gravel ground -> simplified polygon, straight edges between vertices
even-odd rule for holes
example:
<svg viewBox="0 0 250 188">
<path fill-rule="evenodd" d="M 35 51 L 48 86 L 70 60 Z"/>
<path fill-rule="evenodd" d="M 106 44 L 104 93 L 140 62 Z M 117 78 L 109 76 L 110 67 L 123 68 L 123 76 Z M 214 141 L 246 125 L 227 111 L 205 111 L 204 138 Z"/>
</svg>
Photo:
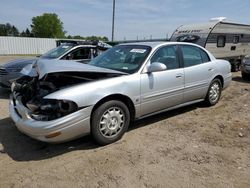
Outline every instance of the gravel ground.
<svg viewBox="0 0 250 188">
<path fill-rule="evenodd" d="M 241 79 L 240 73 L 234 73 L 232 83 L 223 93 L 220 101 L 216 106 L 208 108 L 201 104 L 197 104 L 161 114 L 135 122 L 122 139 L 116 143 L 103 147 L 99 147 L 95 144 L 90 136 L 84 137 L 74 141 L 62 144 L 52 145 L 36 141 L 20 133 L 15 127 L 8 114 L 8 91 L 0 89 L 0 187 L 115 187 L 195 187 L 199 188 L 206 187 L 229 187 L 250 188 L 250 116 L 249 112 L 250 102 L 250 82 L 246 82 Z M 17 57 L 0 57 L 0 63 Z"/>
</svg>

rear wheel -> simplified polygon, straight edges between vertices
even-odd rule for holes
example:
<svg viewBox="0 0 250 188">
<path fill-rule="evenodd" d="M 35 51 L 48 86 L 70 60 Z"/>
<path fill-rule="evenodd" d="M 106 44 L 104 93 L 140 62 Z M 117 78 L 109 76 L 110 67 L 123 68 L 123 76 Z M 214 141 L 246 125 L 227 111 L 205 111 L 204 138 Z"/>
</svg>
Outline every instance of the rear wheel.
<svg viewBox="0 0 250 188">
<path fill-rule="evenodd" d="M 209 106 L 212 106 L 216 104 L 219 100 L 221 95 L 222 87 L 221 81 L 219 79 L 215 78 L 211 83 L 208 90 L 205 101 Z"/>
<path fill-rule="evenodd" d="M 115 100 L 113 100 L 104 103 L 97 108 L 94 112 L 92 118 L 91 127 L 92 135 L 97 143 L 101 145 L 106 145 L 114 142 L 120 139 L 127 130 L 129 125 L 130 119 L 130 115 L 129 111 L 127 107 L 123 102 Z"/>
</svg>

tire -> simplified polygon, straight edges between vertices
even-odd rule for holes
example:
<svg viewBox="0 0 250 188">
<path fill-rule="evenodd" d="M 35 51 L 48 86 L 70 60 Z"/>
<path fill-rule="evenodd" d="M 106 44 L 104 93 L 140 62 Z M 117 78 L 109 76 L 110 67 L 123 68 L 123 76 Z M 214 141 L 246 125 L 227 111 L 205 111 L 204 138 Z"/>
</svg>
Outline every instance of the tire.
<svg viewBox="0 0 250 188">
<path fill-rule="evenodd" d="M 249 74 L 242 72 L 241 71 L 242 79 L 245 80 L 249 80 L 250 78 L 250 74 Z"/>
<path fill-rule="evenodd" d="M 108 101 L 99 106 L 93 113 L 92 117 L 91 126 L 91 132 L 94 139 L 98 144 L 102 145 L 106 145 L 115 142 L 121 138 L 127 130 L 130 122 L 130 113 L 127 106 L 123 103 L 123 102 L 115 100 L 111 100 L 113 101 Z"/>
<path fill-rule="evenodd" d="M 205 99 L 205 103 L 209 106 L 213 106 L 213 105 L 217 104 L 220 98 L 222 90 L 222 85 L 220 80 L 216 78 L 211 82 L 211 84 L 210 85 Z"/>
<path fill-rule="evenodd" d="M 232 63 L 231 67 L 231 71 L 234 72 L 238 72 L 240 68 L 239 69 L 240 66 L 238 62 L 233 62 L 235 63 Z"/>
</svg>

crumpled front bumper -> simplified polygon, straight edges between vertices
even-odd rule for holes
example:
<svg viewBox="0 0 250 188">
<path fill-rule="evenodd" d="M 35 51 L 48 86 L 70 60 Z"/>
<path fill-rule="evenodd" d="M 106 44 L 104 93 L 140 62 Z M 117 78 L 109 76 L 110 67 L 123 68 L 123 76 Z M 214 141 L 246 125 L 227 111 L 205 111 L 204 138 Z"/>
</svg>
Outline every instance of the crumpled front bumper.
<svg viewBox="0 0 250 188">
<path fill-rule="evenodd" d="M 31 137 L 38 140 L 46 142 L 55 143 L 68 141 L 86 135 L 90 133 L 90 117 L 93 106 L 90 106 L 83 109 L 77 111 L 66 116 L 59 118 L 55 120 L 47 121 L 39 121 L 32 119 L 30 115 L 31 111 L 23 105 L 19 96 L 15 96 L 11 95 L 9 104 L 10 114 L 12 119 L 15 123 L 17 128 L 22 132 Z M 56 135 L 58 136 L 52 137 L 49 135 Z"/>
</svg>

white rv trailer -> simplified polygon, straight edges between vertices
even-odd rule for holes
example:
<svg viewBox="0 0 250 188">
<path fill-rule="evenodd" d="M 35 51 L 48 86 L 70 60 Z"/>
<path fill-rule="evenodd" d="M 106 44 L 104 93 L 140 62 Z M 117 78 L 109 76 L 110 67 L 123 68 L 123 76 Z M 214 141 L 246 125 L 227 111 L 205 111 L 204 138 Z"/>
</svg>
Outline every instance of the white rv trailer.
<svg viewBox="0 0 250 188">
<path fill-rule="evenodd" d="M 242 60 L 245 56 L 250 54 L 250 25 L 226 22 L 227 21 L 221 20 L 211 19 L 212 21 L 206 23 L 198 24 L 187 25 L 183 25 L 176 29 L 170 39 L 170 41 L 190 42 L 195 43 L 204 47 L 209 51 L 217 58 L 226 59 L 230 61 L 232 66 L 232 71 L 236 71 L 238 70 Z"/>
</svg>

